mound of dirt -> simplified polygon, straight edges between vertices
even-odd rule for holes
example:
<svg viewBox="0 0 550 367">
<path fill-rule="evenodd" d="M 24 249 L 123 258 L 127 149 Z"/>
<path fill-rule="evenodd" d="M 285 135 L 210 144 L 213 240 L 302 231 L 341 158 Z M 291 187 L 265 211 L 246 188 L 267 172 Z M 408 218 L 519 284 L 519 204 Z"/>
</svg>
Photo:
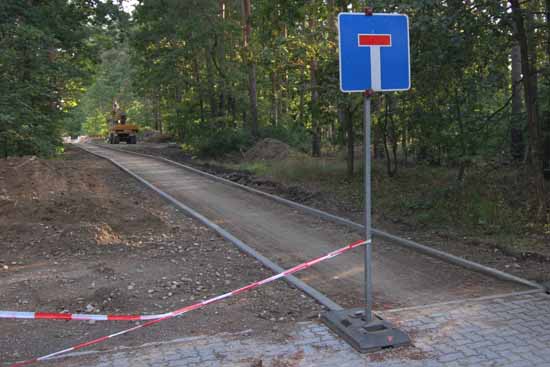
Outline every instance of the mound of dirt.
<svg viewBox="0 0 550 367">
<path fill-rule="evenodd" d="M 249 161 L 266 160 L 276 160 L 285 159 L 289 156 L 291 149 L 287 144 L 278 140 L 269 138 L 266 138 L 256 143 L 251 149 L 250 149 L 244 154 L 245 160 Z"/>
<path fill-rule="evenodd" d="M 173 137 L 169 135 L 163 134 L 157 131 L 144 131 L 142 135 L 141 141 L 151 143 L 164 143 L 171 142 L 175 139 Z"/>
<path fill-rule="evenodd" d="M 67 148 L 67 153 L 58 159 L 45 160 L 33 156 L 12 158 L 0 161 L 0 249 L 3 244 L 2 238 L 7 240 L 8 246 L 20 244 L 18 251 L 20 255 L 31 255 L 39 251 L 51 254 L 65 251 L 78 252 L 93 251 L 96 246 L 115 246 L 135 243 L 134 237 L 156 232 L 167 233 L 172 229 L 161 217 L 163 213 L 153 208 L 146 207 L 141 196 L 135 194 L 131 187 L 121 184 L 126 178 L 118 172 L 114 173 L 110 164 L 96 159 L 77 149 Z"/>
</svg>

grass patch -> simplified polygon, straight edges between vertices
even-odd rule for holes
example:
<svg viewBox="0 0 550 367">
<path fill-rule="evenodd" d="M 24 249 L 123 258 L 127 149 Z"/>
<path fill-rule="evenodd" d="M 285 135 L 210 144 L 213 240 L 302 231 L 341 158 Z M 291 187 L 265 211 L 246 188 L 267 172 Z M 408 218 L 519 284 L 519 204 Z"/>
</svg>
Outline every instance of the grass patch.
<svg viewBox="0 0 550 367">
<path fill-rule="evenodd" d="M 345 163 L 337 160 L 317 158 L 306 157 L 294 157 L 286 160 L 270 162 L 268 166 L 269 168 L 268 174 L 275 179 L 287 183 L 297 183 L 332 182 L 341 179 L 345 174 L 346 170 Z"/>
<path fill-rule="evenodd" d="M 463 183 L 457 183 L 455 170 L 443 167 L 417 166 L 413 168 L 403 168 L 397 178 L 390 178 L 385 175 L 377 175 L 377 185 L 373 191 L 383 210 L 406 220 L 412 224 L 428 227 L 446 227 L 465 230 L 475 233 L 482 233 L 490 235 L 502 232 L 515 233 L 525 229 L 529 219 L 526 210 L 517 199 L 521 193 L 521 189 L 515 185 L 513 177 L 498 171 L 488 172 L 481 167 L 471 169 Z"/>
<path fill-rule="evenodd" d="M 423 165 L 411 167 L 401 167 L 397 176 L 389 178 L 385 171 L 385 161 L 374 161 L 372 177 L 373 206 L 375 213 L 389 219 L 397 219 L 412 226 L 428 229 L 452 229 L 478 235 L 509 238 L 528 233 L 543 233 L 550 230 L 548 225 L 534 225 L 529 219 L 526 187 L 517 169 L 491 169 L 483 166 L 471 167 L 467 172 L 466 178 L 461 185 L 456 181 L 456 169 Z M 247 172 L 289 185 L 299 184 L 325 193 L 349 207 L 362 211 L 363 203 L 363 182 L 362 161 L 355 162 L 359 169 L 352 178 L 346 178 L 346 162 L 340 158 L 313 158 L 306 155 L 295 155 L 285 160 L 278 161 L 244 162 L 225 166 Z"/>
</svg>

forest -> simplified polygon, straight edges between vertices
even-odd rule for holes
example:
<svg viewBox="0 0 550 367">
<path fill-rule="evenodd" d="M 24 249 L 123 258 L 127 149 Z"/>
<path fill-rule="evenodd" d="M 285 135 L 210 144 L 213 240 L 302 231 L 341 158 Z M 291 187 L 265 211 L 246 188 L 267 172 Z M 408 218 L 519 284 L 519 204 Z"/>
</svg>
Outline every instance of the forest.
<svg viewBox="0 0 550 367">
<path fill-rule="evenodd" d="M 261 138 L 271 137 L 282 141 L 314 159 L 341 152 L 345 166 L 344 176 L 360 179 L 361 165 L 354 154 L 362 148 L 362 94 L 343 94 L 339 89 L 337 13 L 343 12 L 363 12 L 366 4 L 376 12 L 408 14 L 410 21 L 412 88 L 408 92 L 374 94 L 372 155 L 381 163 L 386 177 L 399 178 L 403 170 L 421 166 L 442 167 L 452 172 L 458 188 L 472 175 L 482 176 L 488 168 L 512 172 L 526 199 L 514 205 L 549 230 L 550 126 L 550 0 L 401 0 L 397 1 L 287 0 L 141 0 L 134 2 L 103 0 L 3 0 L 0 4 L 0 155 L 54 156 L 62 151 L 62 137 L 84 135 L 100 137 L 107 133 L 107 121 L 114 101 L 123 107 L 132 123 L 167 136 L 197 156 L 215 158 L 246 150 Z"/>
</svg>

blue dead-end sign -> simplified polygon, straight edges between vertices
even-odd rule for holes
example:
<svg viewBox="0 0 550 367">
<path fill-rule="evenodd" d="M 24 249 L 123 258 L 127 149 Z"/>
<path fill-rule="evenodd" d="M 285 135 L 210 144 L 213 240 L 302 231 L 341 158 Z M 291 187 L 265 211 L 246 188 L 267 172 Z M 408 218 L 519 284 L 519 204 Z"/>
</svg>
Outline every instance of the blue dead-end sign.
<svg viewBox="0 0 550 367">
<path fill-rule="evenodd" d="M 340 88 L 344 92 L 361 92 L 371 89 L 375 91 L 401 91 L 410 89 L 411 82 L 409 36 L 409 23 L 407 15 L 395 14 L 385 14 L 375 13 L 369 16 L 362 13 L 339 13 L 339 25 Z"/>
</svg>

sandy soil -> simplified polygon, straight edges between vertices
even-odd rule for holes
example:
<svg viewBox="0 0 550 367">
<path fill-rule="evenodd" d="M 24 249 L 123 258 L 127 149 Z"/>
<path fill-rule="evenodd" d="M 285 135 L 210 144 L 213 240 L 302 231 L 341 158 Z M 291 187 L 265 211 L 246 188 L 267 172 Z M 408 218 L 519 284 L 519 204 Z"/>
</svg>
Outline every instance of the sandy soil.
<svg viewBox="0 0 550 367">
<path fill-rule="evenodd" d="M 29 157 L 0 160 L 0 310 L 109 313 L 160 313 L 234 289 L 250 282 L 269 276 L 270 272 L 198 223 L 188 218 L 107 162 L 93 157 L 76 148 L 68 147 L 66 153 L 57 160 L 45 160 Z M 108 342 L 108 347 L 139 344 L 188 336 L 240 331 L 250 329 L 284 338 L 286 328 L 295 321 L 315 318 L 322 308 L 282 281 L 268 286 L 157 326 L 137 332 L 133 335 Z M 113 323 L 64 321 L 0 320 L 0 361 L 7 362 L 49 353 L 89 339 L 127 328 L 134 323 L 122 322 Z"/>
</svg>

